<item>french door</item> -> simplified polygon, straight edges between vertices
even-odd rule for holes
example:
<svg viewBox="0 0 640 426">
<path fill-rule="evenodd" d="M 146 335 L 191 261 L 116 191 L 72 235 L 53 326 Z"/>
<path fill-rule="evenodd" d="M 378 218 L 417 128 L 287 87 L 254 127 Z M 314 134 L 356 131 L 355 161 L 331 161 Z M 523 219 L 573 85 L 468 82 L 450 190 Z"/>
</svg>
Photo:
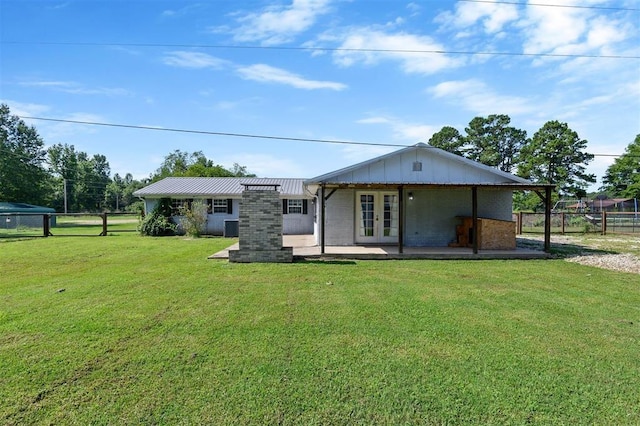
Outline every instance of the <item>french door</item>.
<svg viewBox="0 0 640 426">
<path fill-rule="evenodd" d="M 357 215 L 356 218 L 356 243 L 396 243 L 398 240 L 398 196 L 397 192 L 374 192 L 356 192 Z"/>
</svg>

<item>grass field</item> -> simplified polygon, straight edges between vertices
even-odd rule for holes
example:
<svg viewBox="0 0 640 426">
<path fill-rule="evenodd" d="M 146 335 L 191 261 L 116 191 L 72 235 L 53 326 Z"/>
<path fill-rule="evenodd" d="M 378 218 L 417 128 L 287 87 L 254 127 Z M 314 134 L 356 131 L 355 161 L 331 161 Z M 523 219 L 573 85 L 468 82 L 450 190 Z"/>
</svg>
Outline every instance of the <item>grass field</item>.
<svg viewBox="0 0 640 426">
<path fill-rule="evenodd" d="M 0 424 L 566 424 L 639 424 L 640 416 L 640 275 L 612 272 L 557 260 L 525 261 L 373 261 L 278 264 L 233 264 L 205 259 L 232 242 L 221 238 L 143 238 L 131 233 L 98 238 L 73 237 L 0 241 Z"/>
</svg>

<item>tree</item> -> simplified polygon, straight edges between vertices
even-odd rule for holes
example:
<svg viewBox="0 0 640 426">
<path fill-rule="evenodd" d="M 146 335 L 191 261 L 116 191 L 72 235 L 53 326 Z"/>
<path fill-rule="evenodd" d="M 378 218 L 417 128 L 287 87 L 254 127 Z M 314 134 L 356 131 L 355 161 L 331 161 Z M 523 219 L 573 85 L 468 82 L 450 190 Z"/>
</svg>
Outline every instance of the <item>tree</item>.
<svg viewBox="0 0 640 426">
<path fill-rule="evenodd" d="M 4 104 L 0 104 L 0 200 L 24 202 L 34 204 L 48 204 L 50 183 L 50 176 L 43 165 L 46 155 L 43 141 L 33 126 L 28 126 L 17 116 L 11 115 L 9 107 Z"/>
<path fill-rule="evenodd" d="M 518 168 L 518 174 L 522 177 L 544 183 L 549 183 L 557 185 L 557 191 L 562 195 L 567 195 L 580 198 L 587 194 L 585 190 L 589 183 L 595 182 L 595 175 L 585 173 L 587 163 L 593 160 L 594 155 L 584 152 L 588 141 L 580 139 L 577 133 L 569 128 L 567 124 L 556 121 L 549 121 L 535 133 L 533 137 L 521 150 L 520 155 L 521 161 Z"/>
<path fill-rule="evenodd" d="M 98 211 L 102 209 L 106 188 L 110 181 L 110 166 L 105 156 L 97 153 L 91 157 L 86 153 L 81 151 L 76 151 L 73 145 L 57 144 L 50 147 L 48 152 L 51 169 L 58 177 L 57 182 L 57 201 L 59 208 L 64 206 L 65 195 L 67 211 Z"/>
<path fill-rule="evenodd" d="M 166 156 L 162 164 L 151 177 L 151 181 L 154 182 L 170 176 L 177 177 L 185 176 L 190 177 L 253 177 L 254 175 L 245 173 L 247 168 L 234 163 L 233 170 L 229 170 L 220 165 L 216 164 L 211 160 L 206 158 L 202 151 L 190 153 L 176 150 Z"/>
<path fill-rule="evenodd" d="M 519 160 L 518 156 L 522 146 L 526 144 L 527 138 L 526 131 L 509 126 L 511 120 L 509 116 L 501 114 L 502 115 L 490 115 L 486 118 L 482 117 L 475 117 L 469 124 L 465 130 L 467 134 L 465 140 L 468 146 L 466 150 L 466 157 L 509 173 L 513 171 Z"/>
<path fill-rule="evenodd" d="M 465 139 L 458 130 L 450 126 L 445 126 L 438 132 L 434 133 L 427 143 L 434 147 L 439 148 L 457 155 L 464 155 L 464 151 L 463 148 L 466 143 Z"/>
<path fill-rule="evenodd" d="M 601 189 L 623 197 L 636 198 L 640 198 L 640 134 L 637 134 L 634 141 L 627 146 L 623 155 L 617 158 L 611 166 L 609 166 L 603 179 L 603 186 Z"/>
</svg>

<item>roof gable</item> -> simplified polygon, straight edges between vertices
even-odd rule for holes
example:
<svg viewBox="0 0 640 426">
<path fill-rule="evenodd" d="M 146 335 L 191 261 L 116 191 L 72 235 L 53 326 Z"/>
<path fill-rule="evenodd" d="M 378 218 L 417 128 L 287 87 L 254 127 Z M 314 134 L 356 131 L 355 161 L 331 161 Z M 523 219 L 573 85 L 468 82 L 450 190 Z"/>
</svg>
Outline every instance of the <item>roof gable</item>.
<svg viewBox="0 0 640 426">
<path fill-rule="evenodd" d="M 329 183 L 334 184 L 377 184 L 381 183 L 390 184 L 441 184 L 445 185 L 488 184 L 533 184 L 530 181 L 485 165 L 425 144 L 421 143 L 345 168 L 307 180 L 307 184 Z"/>
</svg>

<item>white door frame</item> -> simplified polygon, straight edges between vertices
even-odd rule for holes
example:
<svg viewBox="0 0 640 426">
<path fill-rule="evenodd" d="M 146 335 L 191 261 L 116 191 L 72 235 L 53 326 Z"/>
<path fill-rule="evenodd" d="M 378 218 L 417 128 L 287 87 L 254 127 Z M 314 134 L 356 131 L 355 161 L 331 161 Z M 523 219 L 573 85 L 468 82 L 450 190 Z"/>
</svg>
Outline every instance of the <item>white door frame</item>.
<svg viewBox="0 0 640 426">
<path fill-rule="evenodd" d="M 399 211 L 399 195 L 397 191 L 356 191 L 355 243 L 380 244 L 397 243 L 398 239 Z"/>
</svg>

